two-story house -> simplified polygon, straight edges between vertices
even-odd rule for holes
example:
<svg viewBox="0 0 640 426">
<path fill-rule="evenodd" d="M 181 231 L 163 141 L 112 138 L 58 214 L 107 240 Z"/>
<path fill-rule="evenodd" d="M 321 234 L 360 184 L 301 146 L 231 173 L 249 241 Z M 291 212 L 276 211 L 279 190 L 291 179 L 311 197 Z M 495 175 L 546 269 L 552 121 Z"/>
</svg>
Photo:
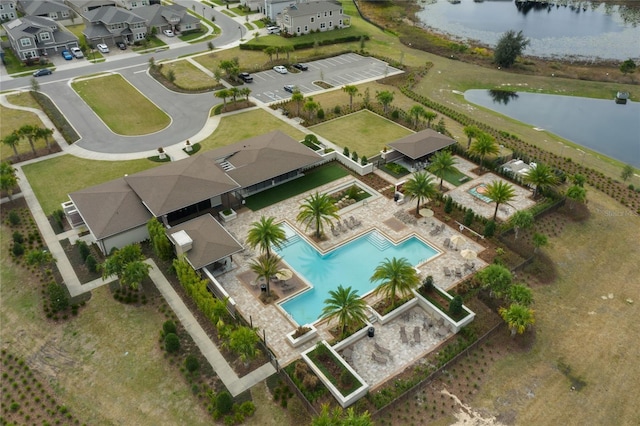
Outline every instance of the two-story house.
<svg viewBox="0 0 640 426">
<path fill-rule="evenodd" d="M 150 0 L 116 0 L 118 6 L 130 10 L 148 6 L 151 4 Z"/>
<path fill-rule="evenodd" d="M 83 32 L 88 43 L 95 44 L 103 43 L 113 45 L 118 41 L 128 43 L 132 43 L 144 40 L 147 34 L 147 27 L 145 19 L 132 12 L 125 9 L 109 6 L 104 6 L 92 10 L 83 14 L 83 19 L 85 23 L 85 29 Z"/>
<path fill-rule="evenodd" d="M 169 4 L 165 5 L 153 5 L 135 9 L 133 12 L 144 19 L 149 30 L 155 26 L 159 32 L 168 29 L 178 33 L 200 29 L 200 20 L 193 15 L 189 14 L 186 7 L 175 4 Z"/>
<path fill-rule="evenodd" d="M 69 6 L 65 4 L 63 0 L 18 0 L 17 7 L 20 12 L 27 16 L 34 16 L 47 17 L 57 22 L 62 25 L 72 25 L 77 17 L 78 16 Z"/>
<path fill-rule="evenodd" d="M 112 6 L 116 6 L 115 0 L 65 0 L 65 3 L 72 9 L 80 16 L 84 16 L 85 13 L 96 9 L 101 7 Z"/>
<path fill-rule="evenodd" d="M 276 21 L 278 15 L 281 14 L 284 9 L 291 7 L 299 2 L 296 0 L 264 0 L 263 12 L 271 21 Z M 248 4 L 250 8 L 252 4 Z"/>
<path fill-rule="evenodd" d="M 281 14 L 277 16 L 277 21 L 281 29 L 287 33 L 296 35 L 307 34 L 313 31 L 327 31 L 337 29 L 345 28 L 350 26 L 350 17 L 344 13 L 342 6 L 338 1 L 327 0 L 329 1 L 316 1 L 304 3 L 298 3 L 283 10 Z"/>
<path fill-rule="evenodd" d="M 0 0 L 0 22 L 6 22 L 17 18 L 16 7 L 16 0 Z"/>
<path fill-rule="evenodd" d="M 37 59 L 42 56 L 54 55 L 56 52 L 74 47 L 78 47 L 78 40 L 76 36 L 60 27 L 58 23 L 49 18 L 34 16 L 25 16 L 3 24 L 8 37 L 10 44 L 18 58 L 24 61 Z"/>
</svg>

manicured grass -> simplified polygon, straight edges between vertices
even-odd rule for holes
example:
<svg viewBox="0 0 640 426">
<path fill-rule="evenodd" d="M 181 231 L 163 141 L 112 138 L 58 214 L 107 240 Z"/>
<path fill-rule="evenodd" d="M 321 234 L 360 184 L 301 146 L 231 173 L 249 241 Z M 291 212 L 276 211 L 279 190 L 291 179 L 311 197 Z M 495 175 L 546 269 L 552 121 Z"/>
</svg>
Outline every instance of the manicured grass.
<svg viewBox="0 0 640 426">
<path fill-rule="evenodd" d="M 157 107 L 123 78 L 119 75 L 110 75 L 102 77 L 79 81 L 72 83 L 72 87 L 79 95 L 106 124 L 115 133 L 128 136 L 150 134 L 166 128 L 170 123 L 170 117 Z M 123 108 L 123 103 L 126 103 L 126 108 Z"/>
<path fill-rule="evenodd" d="M 239 141 L 245 139 L 267 133 L 274 130 L 280 130 L 297 140 L 303 140 L 305 135 L 301 132 L 269 113 L 259 109 L 226 116 L 221 119 L 220 123 L 214 132 L 200 143 L 202 151 L 205 151 L 228 145 Z"/>
<path fill-rule="evenodd" d="M 370 157 L 378 153 L 388 143 L 413 133 L 411 131 L 392 122 L 369 111 L 364 110 L 340 118 L 311 127 L 310 129 L 341 147 L 348 147 L 351 153 L 355 151 L 361 156 L 364 155 Z"/>
<path fill-rule="evenodd" d="M 470 179 L 468 176 L 463 173 L 459 171 L 454 171 L 452 172 L 448 172 L 444 174 L 444 180 L 450 183 L 455 186 L 458 186 Z M 464 178 L 468 178 L 463 182 L 461 182 L 460 179 Z M 435 179 L 437 180 L 437 181 L 439 185 L 440 178 Z"/>
<path fill-rule="evenodd" d="M 218 85 L 217 81 L 203 72 L 201 70 L 185 59 L 162 64 L 161 72 L 166 77 L 168 76 L 170 71 L 173 71 L 175 78 L 174 84 L 181 88 L 188 90 L 202 90 L 214 88 Z"/>
<path fill-rule="evenodd" d="M 112 180 L 127 174 L 131 174 L 160 165 L 146 159 L 126 161 L 97 161 L 83 159 L 66 155 L 23 166 L 23 169 L 45 214 L 49 215 L 55 210 L 59 209 L 62 202 L 68 201 L 68 193 Z M 52 177 L 55 177 L 55 184 L 52 186 Z"/>
<path fill-rule="evenodd" d="M 132 46 L 132 50 L 137 52 L 142 51 L 144 51 L 148 49 L 152 49 L 156 48 L 167 47 L 167 44 L 161 40 L 157 37 L 153 36 L 149 40 L 145 40 L 138 46 Z"/>
<path fill-rule="evenodd" d="M 248 45 L 267 46 L 293 46 L 306 43 L 312 44 L 316 42 L 320 44 L 336 39 L 348 37 L 359 37 L 368 35 L 368 31 L 364 30 L 360 27 L 351 25 L 351 27 L 340 29 L 309 34 L 286 38 L 279 35 L 270 35 L 257 38 L 247 42 Z"/>
<path fill-rule="evenodd" d="M 341 178 L 348 175 L 348 172 L 342 167 L 335 163 L 329 163 L 306 172 L 304 176 L 276 187 L 270 190 L 267 190 L 246 198 L 246 207 L 254 211 L 264 208 L 304 192 Z"/>
<path fill-rule="evenodd" d="M 4 138 L 12 132 L 18 129 L 24 125 L 35 125 L 41 127 L 45 126 L 35 113 L 8 108 L 0 105 L 0 115 L 2 118 L 0 121 L 0 139 Z M 17 105 L 40 109 L 38 105 L 28 92 L 7 96 L 8 101 Z M 0 158 L 5 159 L 14 155 L 12 148 L 5 144 L 0 144 Z M 18 143 L 17 150 L 19 154 L 31 152 L 31 148 L 25 137 Z M 46 147 L 46 143 L 42 140 L 34 140 L 34 144 L 37 149 Z"/>
</svg>

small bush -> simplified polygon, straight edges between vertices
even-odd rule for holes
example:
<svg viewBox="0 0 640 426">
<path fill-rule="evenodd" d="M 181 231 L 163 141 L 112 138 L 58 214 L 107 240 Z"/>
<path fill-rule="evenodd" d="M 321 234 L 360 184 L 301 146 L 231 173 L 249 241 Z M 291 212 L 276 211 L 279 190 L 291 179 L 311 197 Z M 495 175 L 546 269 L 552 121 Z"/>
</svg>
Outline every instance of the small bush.
<svg viewBox="0 0 640 426">
<path fill-rule="evenodd" d="M 463 310 L 463 300 L 461 296 L 460 295 L 456 295 L 450 302 L 449 307 L 449 312 L 452 316 L 456 317 L 461 314 L 462 314 Z"/>
<path fill-rule="evenodd" d="M 496 225 L 494 221 L 491 220 L 486 223 L 484 230 L 484 236 L 489 238 L 493 236 L 495 232 Z"/>
<path fill-rule="evenodd" d="M 51 282 L 48 286 L 48 291 L 50 303 L 52 309 L 54 313 L 65 310 L 68 306 L 69 302 L 68 298 L 64 290 L 60 285 L 55 282 Z"/>
<path fill-rule="evenodd" d="M 398 110 L 396 109 L 392 111 L 391 116 L 393 120 L 397 120 L 398 119 L 400 114 Z"/>
<path fill-rule="evenodd" d="M 199 367 L 199 362 L 196 356 L 192 354 L 190 354 L 186 357 L 185 364 L 186 370 L 192 373 L 198 370 L 200 366 Z"/>
<path fill-rule="evenodd" d="M 349 157 L 350 153 L 349 149 L 348 147 L 344 147 L 343 151 L 343 155 L 347 157 Z"/>
<path fill-rule="evenodd" d="M 341 113 L 341 107 L 338 105 L 337 104 L 334 108 L 334 112 L 337 116 L 338 115 Z"/>
<path fill-rule="evenodd" d="M 179 339 L 177 335 L 173 333 L 167 333 L 164 339 L 165 344 L 165 348 L 168 353 L 175 353 L 179 351 L 180 347 L 180 343 Z"/>
<path fill-rule="evenodd" d="M 24 246 L 20 243 L 16 242 L 13 244 L 12 251 L 13 255 L 17 257 L 19 257 L 23 255 L 25 251 Z"/>
<path fill-rule="evenodd" d="M 444 212 L 448 214 L 449 214 L 452 212 L 453 208 L 453 201 L 451 197 L 446 197 L 444 208 Z"/>
<path fill-rule="evenodd" d="M 319 109 L 317 113 L 317 117 L 319 120 L 323 120 L 325 117 L 325 112 L 323 108 Z"/>
<path fill-rule="evenodd" d="M 93 255 L 89 254 L 91 255 L 88 255 L 85 261 L 85 263 L 88 269 L 91 273 L 96 273 L 98 268 L 98 263 Z"/>
<path fill-rule="evenodd" d="M 14 232 L 12 236 L 14 243 L 18 243 L 22 244 L 24 241 L 24 235 L 17 231 L 15 232 Z"/>
<path fill-rule="evenodd" d="M 473 211 L 474 210 L 468 209 L 465 214 L 465 215 L 463 219 L 463 224 L 468 227 L 471 226 L 472 223 L 474 219 L 475 215 Z"/>
<path fill-rule="evenodd" d="M 319 381 L 318 377 L 313 374 L 308 374 L 303 378 L 302 383 L 303 385 L 306 390 L 311 391 L 315 390 L 319 383 Z"/>
<path fill-rule="evenodd" d="M 87 257 L 90 255 L 90 250 L 88 246 L 84 241 L 80 240 L 78 240 L 76 244 L 78 248 L 81 258 L 83 262 L 86 262 Z"/>
<path fill-rule="evenodd" d="M 352 160 L 356 162 L 357 162 L 359 157 L 356 151 L 354 151 L 351 156 Z"/>
<path fill-rule="evenodd" d="M 224 415 L 230 413 L 233 407 L 233 399 L 231 395 L 226 391 L 222 391 L 217 395 L 216 400 L 216 410 L 220 415 Z"/>
<path fill-rule="evenodd" d="M 368 161 L 367 157 L 363 155 L 361 158 L 361 165 L 364 166 L 368 164 Z"/>
<path fill-rule="evenodd" d="M 163 329 L 164 335 L 167 335 L 171 333 L 176 334 L 177 334 L 177 329 L 176 325 L 173 321 L 169 320 L 163 323 Z"/>
<path fill-rule="evenodd" d="M 8 217 L 10 225 L 15 226 L 21 223 L 21 219 L 19 215 L 15 210 L 11 210 L 9 213 Z"/>
</svg>

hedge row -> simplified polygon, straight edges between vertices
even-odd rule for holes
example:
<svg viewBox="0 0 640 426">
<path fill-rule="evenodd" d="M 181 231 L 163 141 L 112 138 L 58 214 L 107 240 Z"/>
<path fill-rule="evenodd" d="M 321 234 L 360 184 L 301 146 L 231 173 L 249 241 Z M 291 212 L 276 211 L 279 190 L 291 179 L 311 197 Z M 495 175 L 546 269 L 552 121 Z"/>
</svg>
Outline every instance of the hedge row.
<svg viewBox="0 0 640 426">
<path fill-rule="evenodd" d="M 365 40 L 369 40 L 369 36 L 367 35 L 358 36 L 354 35 L 349 36 L 339 37 L 334 39 L 318 41 L 318 46 L 323 46 L 351 42 L 359 41 L 362 36 Z M 268 47 L 272 45 L 253 43 L 247 43 L 243 44 L 240 44 L 240 50 L 248 50 L 261 51 Z M 293 45 L 294 50 L 298 50 L 312 48 L 315 46 L 316 41 L 302 41 L 294 44 Z"/>
<path fill-rule="evenodd" d="M 75 130 L 69 123 L 66 118 L 49 98 L 42 93 L 31 91 L 32 96 L 62 135 L 68 144 L 72 144 L 80 139 L 80 137 Z"/>
</svg>

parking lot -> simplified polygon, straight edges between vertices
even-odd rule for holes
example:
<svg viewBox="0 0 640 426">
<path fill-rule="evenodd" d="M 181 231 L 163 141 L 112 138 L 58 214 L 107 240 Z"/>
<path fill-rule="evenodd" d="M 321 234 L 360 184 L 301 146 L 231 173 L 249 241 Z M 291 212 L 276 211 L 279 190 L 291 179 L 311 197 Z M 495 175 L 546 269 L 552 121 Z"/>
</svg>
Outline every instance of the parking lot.
<svg viewBox="0 0 640 426">
<path fill-rule="evenodd" d="M 290 98 L 291 94 L 284 90 L 284 85 L 293 85 L 305 95 L 325 89 L 314 83 L 321 81 L 335 87 L 341 87 L 345 85 L 356 84 L 381 78 L 402 72 L 401 70 L 391 67 L 387 63 L 374 58 L 361 56 L 353 53 L 349 53 L 334 57 L 305 63 L 308 67 L 308 71 L 300 71 L 289 68 L 289 74 L 280 74 L 273 70 L 264 71 L 253 74 L 253 83 L 248 85 L 252 91 L 252 96 L 263 103 L 269 103 L 280 100 Z"/>
</svg>

